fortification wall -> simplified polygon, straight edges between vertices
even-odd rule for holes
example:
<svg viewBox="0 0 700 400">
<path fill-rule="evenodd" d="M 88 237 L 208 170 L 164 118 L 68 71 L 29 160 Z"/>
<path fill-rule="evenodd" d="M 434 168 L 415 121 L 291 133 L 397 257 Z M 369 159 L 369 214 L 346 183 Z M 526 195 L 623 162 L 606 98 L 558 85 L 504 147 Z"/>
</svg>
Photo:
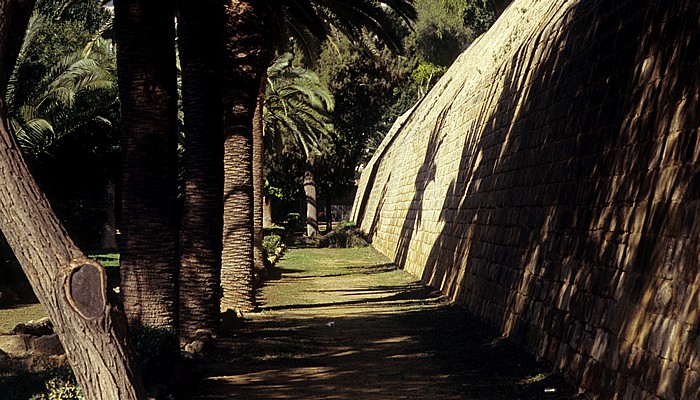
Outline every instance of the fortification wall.
<svg viewBox="0 0 700 400">
<path fill-rule="evenodd" d="M 574 379 L 586 391 L 601 398 L 648 399 L 696 399 L 700 391 L 700 45 L 700 4 L 697 0 L 615 1 L 516 0 L 491 29 L 465 52 L 423 101 L 399 120 L 364 171 L 353 210 L 354 218 L 372 236 L 375 247 L 480 317 L 496 325 Z"/>
</svg>

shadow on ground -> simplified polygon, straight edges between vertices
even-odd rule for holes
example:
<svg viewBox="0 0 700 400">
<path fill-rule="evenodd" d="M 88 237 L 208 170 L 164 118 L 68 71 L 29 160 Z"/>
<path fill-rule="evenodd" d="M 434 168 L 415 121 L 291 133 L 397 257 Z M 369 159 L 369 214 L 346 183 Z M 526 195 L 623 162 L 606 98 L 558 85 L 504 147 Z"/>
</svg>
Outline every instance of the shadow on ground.
<svg viewBox="0 0 700 400">
<path fill-rule="evenodd" d="M 262 311 L 248 316 L 248 322 L 232 336 L 221 340 L 203 368 L 205 378 L 196 392 L 201 394 L 198 399 L 506 399 L 576 399 L 575 392 L 546 365 L 537 362 L 509 340 L 445 301 L 437 292 L 421 285 L 403 271 L 379 263 L 368 267 L 338 267 L 337 273 L 314 276 L 307 270 L 282 266 L 280 279 L 265 286 L 261 291 Z"/>
</svg>

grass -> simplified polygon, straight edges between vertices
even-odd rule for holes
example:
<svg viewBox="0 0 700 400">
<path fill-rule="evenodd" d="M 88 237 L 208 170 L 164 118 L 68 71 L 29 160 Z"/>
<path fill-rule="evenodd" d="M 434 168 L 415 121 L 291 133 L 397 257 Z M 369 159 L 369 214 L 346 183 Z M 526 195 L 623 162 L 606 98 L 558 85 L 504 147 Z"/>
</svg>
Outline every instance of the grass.
<svg viewBox="0 0 700 400">
<path fill-rule="evenodd" d="M 576 393 L 548 365 L 540 363 L 498 332 L 452 305 L 436 291 L 423 285 L 372 248 L 305 248 L 300 242 L 289 248 L 258 293 L 260 312 L 245 314 L 246 320 L 239 329 L 217 342 L 202 366 L 206 378 L 200 387 L 197 399 L 344 398 L 368 398 L 379 400 L 402 398 L 426 398 L 444 400 L 460 398 L 502 400 L 577 400 Z"/>
<path fill-rule="evenodd" d="M 119 268 L 120 257 L 120 253 L 108 252 L 102 252 L 96 251 L 94 252 L 88 252 L 87 255 L 90 258 L 92 258 L 100 262 L 106 269 L 113 268 Z"/>
<path fill-rule="evenodd" d="M 0 308 L 0 333 L 7 332 L 13 329 L 17 324 L 39 319 L 48 316 L 45 309 L 41 304 L 36 303 L 32 304 L 18 304 L 4 308 Z M 118 269 L 119 265 L 119 253 L 94 251 L 96 252 L 88 252 L 87 256 L 100 262 L 108 271 Z"/>
<path fill-rule="evenodd" d="M 333 302 L 338 290 L 351 290 L 362 285 L 371 275 L 373 285 L 392 287 L 409 284 L 413 278 L 398 269 L 391 261 L 371 247 L 364 248 L 307 248 L 300 251 L 287 251 L 271 273 L 273 280 L 267 283 L 264 291 L 263 310 L 283 308 L 292 305 L 298 308 L 317 303 Z M 286 278 L 278 283 L 274 279 L 282 276 Z"/>
<path fill-rule="evenodd" d="M 47 313 L 42 304 L 19 304 L 8 308 L 0 308 L 0 333 L 8 332 L 14 328 L 17 324 L 39 319 L 47 316 Z"/>
</svg>

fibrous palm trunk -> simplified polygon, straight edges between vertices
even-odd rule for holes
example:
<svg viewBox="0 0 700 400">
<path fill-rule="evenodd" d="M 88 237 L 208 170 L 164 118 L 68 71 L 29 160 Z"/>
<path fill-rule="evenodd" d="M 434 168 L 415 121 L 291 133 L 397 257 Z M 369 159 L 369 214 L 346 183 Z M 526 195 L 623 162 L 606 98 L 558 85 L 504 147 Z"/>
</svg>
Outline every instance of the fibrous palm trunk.
<svg viewBox="0 0 700 400">
<path fill-rule="evenodd" d="M 221 279 L 223 291 L 221 310 L 251 311 L 256 307 L 253 284 L 254 269 L 253 248 L 253 179 L 252 174 L 253 138 L 252 122 L 261 81 L 272 58 L 272 52 L 269 35 L 272 28 L 269 24 L 268 9 L 264 1 L 250 1 L 228 0 L 225 9 L 225 38 L 223 64 L 224 70 L 224 134 L 225 138 L 224 153 L 224 226 Z"/>
<path fill-rule="evenodd" d="M 87 259 L 71 240 L 53 212 L 47 200 L 32 178 L 10 130 L 3 94 L 0 98 L 0 200 L 0 228 L 25 272 L 37 296 L 46 309 L 64 347 L 83 395 L 89 399 L 144 399 L 145 395 L 126 330 L 126 319 L 115 298 L 108 296 L 105 271 L 99 263 Z M 33 1 L 0 0 L 0 88 L 6 86 L 32 7 Z"/>
<path fill-rule="evenodd" d="M 267 276 L 264 263 L 263 246 L 263 214 L 264 192 L 264 158 L 263 105 L 267 80 L 264 76 L 260 81 L 260 86 L 253 122 L 253 158 L 252 162 L 253 170 L 253 183 L 254 197 L 253 217 L 254 229 L 254 268 L 257 279 L 263 279 Z"/>
<path fill-rule="evenodd" d="M 116 0 L 115 7 L 119 93 L 121 108 L 122 197 L 122 219 L 121 230 L 124 238 L 121 253 L 121 292 L 129 321 L 138 324 L 175 330 L 177 326 L 178 281 L 176 187 L 177 167 L 176 139 L 177 129 L 177 97 L 174 31 L 174 5 L 168 0 Z"/>
<path fill-rule="evenodd" d="M 182 223 L 180 231 L 180 289 L 179 334 L 181 343 L 185 344 L 194 338 L 197 331 L 213 332 L 218 327 L 220 308 L 220 279 L 223 221 L 223 117 L 220 58 L 223 26 L 223 7 L 221 2 L 213 0 L 180 0 L 178 4 L 179 10 L 178 26 L 185 130 L 185 185 Z"/>
</svg>

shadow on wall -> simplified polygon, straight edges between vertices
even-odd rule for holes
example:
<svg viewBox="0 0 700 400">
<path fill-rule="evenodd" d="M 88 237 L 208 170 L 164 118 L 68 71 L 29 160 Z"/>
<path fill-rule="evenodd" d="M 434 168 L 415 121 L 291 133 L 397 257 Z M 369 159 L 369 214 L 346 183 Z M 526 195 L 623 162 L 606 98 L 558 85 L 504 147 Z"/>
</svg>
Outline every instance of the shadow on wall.
<svg viewBox="0 0 700 400">
<path fill-rule="evenodd" d="M 698 134 L 700 123 L 700 8 L 694 0 L 628 2 L 583 1 L 573 4 L 553 29 L 543 30 L 521 47 L 513 61 L 499 68 L 505 86 L 492 85 L 484 105 L 475 141 L 465 143 L 456 180 L 450 183 L 439 219 L 445 223 L 431 250 L 421 278 L 467 306 L 471 312 L 494 323 L 575 378 L 584 388 L 608 398 L 615 392 L 632 399 L 651 394 L 667 399 L 695 397 L 700 383 L 700 352 L 695 348 L 700 325 L 700 144 Z M 415 195 L 406 214 L 397 247 L 396 264 L 405 265 L 412 238 L 420 231 L 425 189 L 435 177 L 435 157 L 440 146 L 445 119 L 460 118 L 446 108 L 431 134 L 424 162 L 415 180 Z"/>
</svg>

